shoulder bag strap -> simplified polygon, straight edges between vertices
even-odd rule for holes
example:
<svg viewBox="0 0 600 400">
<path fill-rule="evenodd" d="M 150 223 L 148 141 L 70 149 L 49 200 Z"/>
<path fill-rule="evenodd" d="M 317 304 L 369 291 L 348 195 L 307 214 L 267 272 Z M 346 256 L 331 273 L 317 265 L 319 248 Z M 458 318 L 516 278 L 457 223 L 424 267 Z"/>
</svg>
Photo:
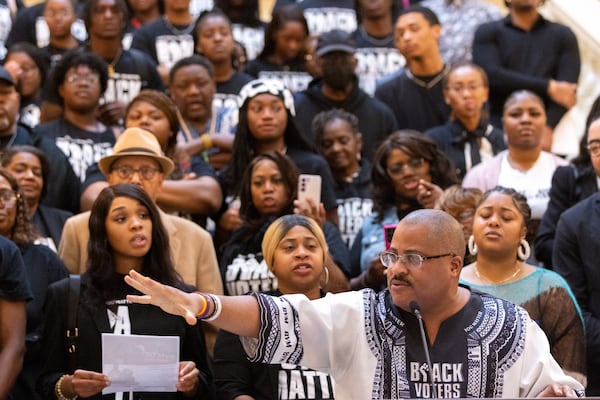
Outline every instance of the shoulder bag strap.
<svg viewBox="0 0 600 400">
<path fill-rule="evenodd" d="M 77 324 L 77 312 L 79 307 L 80 287 L 80 275 L 71 274 L 69 278 L 69 289 L 67 309 L 67 327 L 66 332 L 67 354 L 67 362 L 70 374 L 75 370 L 76 358 L 79 334 Z"/>
</svg>

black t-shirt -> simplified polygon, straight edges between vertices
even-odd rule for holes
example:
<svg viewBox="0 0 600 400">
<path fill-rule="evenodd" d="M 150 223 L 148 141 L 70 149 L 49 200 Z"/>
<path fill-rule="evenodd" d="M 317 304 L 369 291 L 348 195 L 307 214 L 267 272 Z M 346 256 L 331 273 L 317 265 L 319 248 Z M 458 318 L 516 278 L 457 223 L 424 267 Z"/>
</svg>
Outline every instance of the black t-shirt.
<svg viewBox="0 0 600 400">
<path fill-rule="evenodd" d="M 23 8 L 18 13 L 7 40 L 7 47 L 20 42 L 27 42 L 42 48 L 48 45 L 50 37 L 48 26 L 43 16 L 44 2 L 32 6 Z M 87 31 L 84 23 L 81 18 L 77 18 L 71 28 L 71 32 L 77 40 L 84 41 L 87 39 Z M 77 14 L 81 15 L 82 8 L 83 4 L 78 3 L 76 9 Z"/>
<path fill-rule="evenodd" d="M 253 77 L 243 72 L 235 71 L 230 79 L 226 81 L 217 82 L 217 87 L 216 94 L 231 94 L 237 96 L 244 85 L 254 79 Z"/>
<path fill-rule="evenodd" d="M 371 183 L 371 177 L 372 165 L 368 160 L 363 159 L 357 175 L 349 182 L 336 180 L 334 187 L 338 205 L 338 225 L 342 238 L 348 247 L 351 248 L 355 238 L 362 226 L 365 219 L 372 214 Z"/>
<path fill-rule="evenodd" d="M 223 248 L 223 252 L 220 258 L 220 267 L 223 280 L 225 293 L 229 295 L 243 295 L 251 291 L 272 291 L 278 289 L 277 279 L 269 270 L 263 258 L 261 247 L 262 240 L 265 232 L 274 218 L 265 218 L 264 222 L 257 229 L 244 226 L 233 232 L 229 241 Z M 349 257 L 348 250 L 335 226 L 327 221 L 322 228 L 332 258 L 345 274 L 349 275 Z"/>
<path fill-rule="evenodd" d="M 357 17 L 353 0 L 305 0 L 297 3 L 304 10 L 304 14 L 307 20 L 309 28 L 311 34 L 317 34 L 329 31 L 333 29 L 340 29 L 350 33 L 357 29 Z M 295 0 L 277 0 L 275 7 L 296 2 Z"/>
<path fill-rule="evenodd" d="M 192 34 L 194 23 L 183 26 L 173 25 L 164 17 L 143 26 L 134 33 L 131 45 L 131 48 L 140 50 L 150 56 L 157 65 L 165 67 L 169 69 L 179 60 L 194 54 L 194 44 Z"/>
<path fill-rule="evenodd" d="M 239 93 L 242 87 L 253 79 L 250 75 L 236 71 L 229 80 L 217 83 L 217 90 L 213 97 L 212 108 L 213 106 L 213 118 L 217 118 L 221 122 L 219 132 L 234 132 L 237 125 L 239 117 L 238 113 L 239 105 Z"/>
<path fill-rule="evenodd" d="M 314 153 L 293 148 L 288 148 L 286 154 L 294 163 L 302 174 L 307 174 L 320 175 L 322 179 L 321 194 L 321 201 L 327 211 L 337 207 L 337 203 L 334 190 L 334 183 L 332 175 L 328 165 L 322 156 Z"/>
<path fill-rule="evenodd" d="M 406 64 L 404 57 L 395 49 L 393 33 L 388 36 L 381 38 L 376 38 L 368 35 L 360 25 L 359 28 L 351 35 L 357 45 L 355 56 L 358 62 L 356 72 L 359 78 L 359 87 L 371 96 L 375 93 L 376 83 L 381 78 L 397 71 Z"/>
<path fill-rule="evenodd" d="M 114 67 L 115 73 L 110 75 L 107 88 L 103 96 L 103 102 L 121 101 L 128 104 L 142 89 L 151 89 L 164 91 L 164 86 L 155 64 L 149 56 L 138 50 L 134 49 L 124 50 Z"/>
<path fill-rule="evenodd" d="M 103 157 L 112 154 L 112 149 L 116 140 L 113 131 L 109 128 L 102 132 L 94 132 L 80 129 L 63 118 L 60 118 L 37 126 L 34 131 L 41 136 L 54 139 L 57 146 L 67 157 L 75 173 L 80 179 L 81 183 L 85 181 L 85 175 L 86 171 L 89 166 Z"/>
<path fill-rule="evenodd" d="M 421 82 L 426 82 L 427 86 L 433 83 L 430 87 L 425 87 L 418 84 L 407 76 L 406 72 L 403 68 L 398 73 L 384 81 L 376 87 L 375 97 L 387 105 L 395 115 L 399 129 L 413 129 L 422 132 L 433 127 L 444 124 L 448 121 L 450 114 L 450 107 L 444 100 L 442 83 L 444 72 L 431 77 L 416 77 Z"/>
<path fill-rule="evenodd" d="M 143 89 L 152 89 L 164 91 L 164 86 L 154 63 L 149 56 L 138 50 L 132 49 L 128 50 L 123 50 L 118 60 L 114 66 L 114 73 L 109 75 L 106 91 L 100 100 L 100 104 L 117 101 L 128 103 Z M 59 94 L 56 80 L 52 78 L 53 72 L 52 70 L 44 87 L 42 96 L 44 101 L 61 105 L 62 101 Z"/>
<path fill-rule="evenodd" d="M 32 299 L 32 295 L 23 260 L 19 250 L 15 244 L 7 239 L 0 235 L 0 299 L 8 301 L 27 301 Z"/>
<path fill-rule="evenodd" d="M 273 63 L 258 58 L 247 63 L 245 68 L 245 72 L 255 78 L 270 79 L 275 79 L 281 81 L 287 88 L 293 92 L 298 92 L 307 88 L 313 77 L 305 70 L 304 63 L 292 63 L 285 65 L 281 65 Z"/>
<path fill-rule="evenodd" d="M 48 159 L 51 166 L 47 180 L 45 184 L 47 192 L 42 200 L 43 204 L 77 213 L 80 208 L 80 189 L 81 183 L 78 177 L 74 172 L 72 167 L 68 159 L 65 155 L 56 145 L 54 140 L 39 134 L 24 125 L 19 124 L 13 139 L 10 139 L 8 143 L 2 143 L 0 137 L 0 148 L 5 148 L 5 146 L 20 145 L 30 145 L 35 147 L 42 151 Z"/>
<path fill-rule="evenodd" d="M 237 23 L 232 23 L 233 38 L 243 46 L 246 52 L 246 56 L 248 61 L 255 59 L 259 55 L 263 48 L 264 44 L 264 32 L 265 28 L 264 23 L 261 22 L 255 26 L 253 26 Z"/>
</svg>

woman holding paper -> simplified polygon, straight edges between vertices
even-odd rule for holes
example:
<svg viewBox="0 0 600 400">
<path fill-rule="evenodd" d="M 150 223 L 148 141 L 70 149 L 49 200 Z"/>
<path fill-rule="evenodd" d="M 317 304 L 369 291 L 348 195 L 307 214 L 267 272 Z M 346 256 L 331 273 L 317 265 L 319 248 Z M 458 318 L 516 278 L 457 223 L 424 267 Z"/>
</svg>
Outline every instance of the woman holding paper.
<svg viewBox="0 0 600 400">
<path fill-rule="evenodd" d="M 133 399 L 132 394 L 121 393 L 102 395 L 102 391 L 111 392 L 109 375 L 102 373 L 102 334 L 131 335 L 179 336 L 179 360 L 179 374 L 173 376 L 173 393 L 137 392 L 134 399 L 214 399 L 214 389 L 201 326 L 188 327 L 184 321 L 152 307 L 132 304 L 126 300 L 126 295 L 136 293 L 123 282 L 123 277 L 131 269 L 144 273 L 163 283 L 173 285 L 189 292 L 175 271 L 171 259 L 167 236 L 161 222 L 158 210 L 146 193 L 135 185 L 121 184 L 105 188 L 95 201 L 91 211 L 89 226 L 90 232 L 88 271 L 81 276 L 80 293 L 77 305 L 76 326 L 69 326 L 68 309 L 70 298 L 69 279 L 62 280 L 49 288 L 46 315 L 51 317 L 47 319 L 43 340 L 46 357 L 38 388 L 45 399 L 72 399 L 76 398 L 109 399 Z M 65 331 L 77 327 L 76 352 L 70 352 Z M 112 376 L 113 380 L 126 380 L 125 376 Z"/>
</svg>

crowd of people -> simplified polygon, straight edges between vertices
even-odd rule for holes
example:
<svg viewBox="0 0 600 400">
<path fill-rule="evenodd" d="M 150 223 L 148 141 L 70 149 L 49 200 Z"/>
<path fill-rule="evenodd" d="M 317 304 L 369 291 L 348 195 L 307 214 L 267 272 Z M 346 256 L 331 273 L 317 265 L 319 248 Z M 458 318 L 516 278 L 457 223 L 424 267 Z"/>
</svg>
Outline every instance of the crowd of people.
<svg viewBox="0 0 600 400">
<path fill-rule="evenodd" d="M 575 397 L 600 395 L 600 279 L 593 266 L 600 257 L 600 240 L 592 222 L 600 218 L 600 99 L 591 109 L 576 160 L 551 152 L 553 129 L 577 100 L 577 83 L 581 66 L 577 39 L 568 27 L 545 19 L 538 10 L 546 0 L 506 0 L 504 10 L 485 0 L 276 0 L 269 21 L 260 20 L 262 0 L 46 0 L 27 6 L 19 0 L 0 0 L 0 399 L 206 399 L 211 400 L 508 397 Z M 149 391 L 135 380 L 135 371 L 109 372 L 103 360 L 104 334 L 178 337 L 177 370 L 171 392 Z M 315 191 L 304 191 L 309 176 L 319 176 Z M 115 379 L 130 390 L 111 390 Z"/>
</svg>

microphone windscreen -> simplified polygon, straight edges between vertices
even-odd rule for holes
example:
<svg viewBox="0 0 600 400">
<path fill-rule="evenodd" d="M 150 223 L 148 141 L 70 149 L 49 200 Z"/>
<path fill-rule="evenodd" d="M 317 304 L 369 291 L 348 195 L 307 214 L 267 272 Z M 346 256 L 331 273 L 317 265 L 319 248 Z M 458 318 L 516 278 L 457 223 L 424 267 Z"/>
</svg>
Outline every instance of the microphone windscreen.
<svg viewBox="0 0 600 400">
<path fill-rule="evenodd" d="M 415 300 L 412 300 L 409 304 L 409 308 L 410 308 L 413 314 L 415 314 L 420 311 L 420 308 L 418 304 Z"/>
</svg>

